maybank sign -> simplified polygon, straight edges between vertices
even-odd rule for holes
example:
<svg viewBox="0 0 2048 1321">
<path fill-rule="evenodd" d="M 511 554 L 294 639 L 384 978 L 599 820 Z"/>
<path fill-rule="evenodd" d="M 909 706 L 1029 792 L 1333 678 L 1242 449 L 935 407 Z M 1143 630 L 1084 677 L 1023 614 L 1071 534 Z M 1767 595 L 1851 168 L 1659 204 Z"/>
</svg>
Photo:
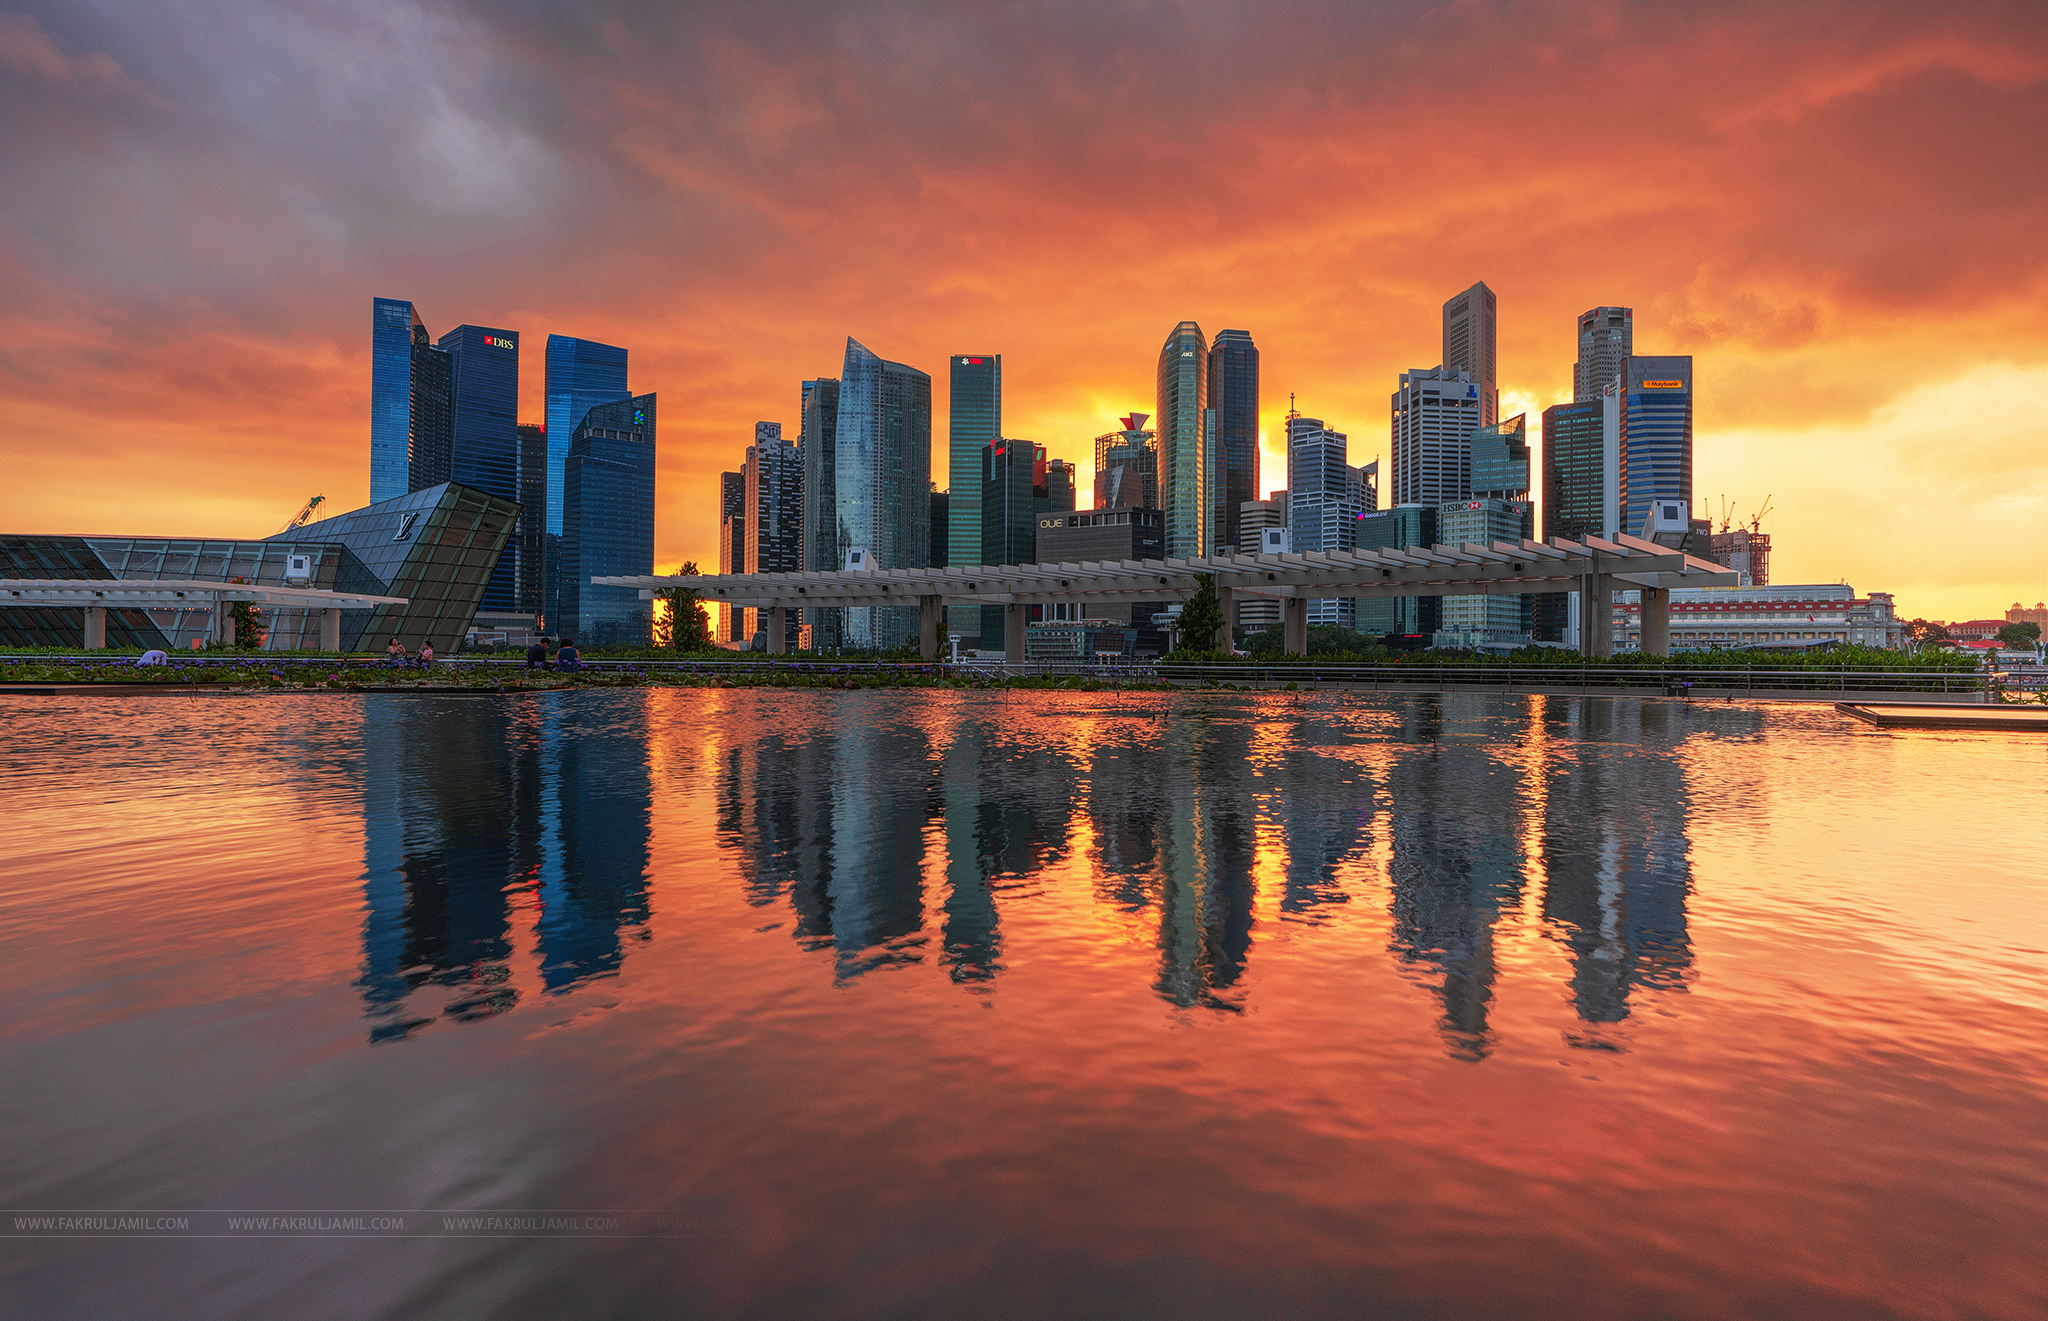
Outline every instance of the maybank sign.
<svg viewBox="0 0 2048 1321">
<path fill-rule="evenodd" d="M 1678 380 L 1644 380 L 1639 388 L 1648 389 L 1680 389 L 1685 388 L 1685 382 Z"/>
</svg>

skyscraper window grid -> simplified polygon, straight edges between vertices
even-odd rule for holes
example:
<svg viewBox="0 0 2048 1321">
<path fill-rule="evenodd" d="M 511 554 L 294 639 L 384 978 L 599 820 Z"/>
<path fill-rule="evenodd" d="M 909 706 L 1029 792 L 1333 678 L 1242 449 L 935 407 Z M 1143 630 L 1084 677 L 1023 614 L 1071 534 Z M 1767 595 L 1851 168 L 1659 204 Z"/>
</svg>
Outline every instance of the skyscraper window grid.
<svg viewBox="0 0 2048 1321">
<path fill-rule="evenodd" d="M 886 361 L 849 336 L 840 385 L 835 440 L 836 524 L 841 545 L 866 549 L 878 569 L 923 567 L 929 550 L 931 402 L 929 374 L 905 364 Z M 914 607 L 849 607 L 844 614 L 844 645 L 864 649 L 893 649 L 915 634 L 918 619 Z"/>
<path fill-rule="evenodd" d="M 1214 545 L 1236 547 L 1240 539 L 1239 519 L 1242 503 L 1258 499 L 1260 375 L 1260 353 L 1248 330 L 1225 329 L 1218 332 L 1209 349 L 1208 407 L 1215 412 L 1217 443 L 1221 459 L 1220 481 L 1211 483 L 1220 489 L 1219 507 L 1212 519 Z"/>
<path fill-rule="evenodd" d="M 1470 488 L 1470 435 L 1482 425 L 1482 390 L 1468 372 L 1440 366 L 1401 373 L 1399 389 L 1391 396 L 1391 427 L 1392 503 L 1434 505 L 1467 498 Z"/>
<path fill-rule="evenodd" d="M 555 631 L 594 645 L 646 645 L 651 639 L 651 603 L 640 599 L 637 588 L 593 585 L 592 577 L 646 575 L 653 571 L 656 452 L 656 396 L 649 394 L 591 408 L 575 431 L 564 466 L 564 531 L 561 542 L 560 619 Z"/>
<path fill-rule="evenodd" d="M 520 499 L 518 408 L 519 343 L 516 331 L 464 324 L 444 334 L 435 346 L 448 355 L 451 375 L 451 407 L 450 480 L 514 502 Z M 485 593 L 482 609 L 496 613 L 518 610 L 518 544 L 516 536 L 507 546 L 511 552 L 501 557 Z"/>
<path fill-rule="evenodd" d="M 1183 320 L 1167 337 L 1160 352 L 1157 382 L 1157 432 L 1160 502 L 1165 513 L 1167 558 L 1193 558 L 1208 553 L 1207 525 L 1213 516 L 1202 413 L 1207 408 L 1208 344 L 1198 323 Z"/>
<path fill-rule="evenodd" d="M 1596 307 L 1581 314 L 1578 319 L 1578 353 L 1574 371 L 1574 402 L 1597 401 L 1602 388 L 1613 381 L 1620 372 L 1622 362 L 1633 353 L 1632 309 L 1625 307 Z"/>
<path fill-rule="evenodd" d="M 1693 362 L 1690 355 L 1653 355 L 1625 358 L 1621 372 L 1622 390 L 1619 413 L 1620 496 L 1623 532 L 1640 536 L 1652 502 L 1659 500 L 1678 502 L 1689 512 L 1692 507 L 1692 432 Z"/>
</svg>

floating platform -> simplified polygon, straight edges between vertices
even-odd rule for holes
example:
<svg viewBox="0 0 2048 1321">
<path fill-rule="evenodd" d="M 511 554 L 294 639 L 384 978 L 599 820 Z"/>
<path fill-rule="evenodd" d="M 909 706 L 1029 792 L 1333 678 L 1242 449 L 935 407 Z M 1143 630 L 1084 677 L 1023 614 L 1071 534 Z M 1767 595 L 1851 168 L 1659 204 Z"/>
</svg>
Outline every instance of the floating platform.
<svg viewBox="0 0 2048 1321">
<path fill-rule="evenodd" d="M 1834 709 L 1872 725 L 1888 728 L 1974 729 L 2003 731 L 2022 730 L 2048 733 L 2048 706 L 2034 705 L 1867 702 L 1837 702 Z"/>
</svg>

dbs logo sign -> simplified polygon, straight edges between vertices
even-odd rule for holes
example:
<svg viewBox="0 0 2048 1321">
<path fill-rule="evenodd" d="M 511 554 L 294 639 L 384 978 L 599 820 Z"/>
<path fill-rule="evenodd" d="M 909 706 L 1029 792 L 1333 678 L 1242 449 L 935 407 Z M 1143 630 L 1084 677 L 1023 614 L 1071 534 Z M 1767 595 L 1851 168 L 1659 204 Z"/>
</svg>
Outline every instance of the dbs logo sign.
<svg viewBox="0 0 2048 1321">
<path fill-rule="evenodd" d="M 486 345 L 506 349 L 513 349 L 517 346 L 513 340 L 501 337 L 487 336 L 485 340 Z"/>
</svg>

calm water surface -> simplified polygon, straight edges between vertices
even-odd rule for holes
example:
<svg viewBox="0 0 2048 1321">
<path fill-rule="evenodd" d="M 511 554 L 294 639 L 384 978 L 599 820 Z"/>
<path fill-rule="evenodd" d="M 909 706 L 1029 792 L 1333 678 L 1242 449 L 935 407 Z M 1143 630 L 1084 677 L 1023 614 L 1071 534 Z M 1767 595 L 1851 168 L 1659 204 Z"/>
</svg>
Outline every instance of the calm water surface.
<svg viewBox="0 0 2048 1321">
<path fill-rule="evenodd" d="M 1471 696 L 707 692 L 562 693 L 541 699 L 376 697 L 0 698 L 7 841 L 0 877 L 0 1314 L 42 1317 L 2039 1317 L 2048 1312 L 2048 883 L 2039 878 L 2048 739 L 1870 730 L 1820 708 Z"/>
</svg>

